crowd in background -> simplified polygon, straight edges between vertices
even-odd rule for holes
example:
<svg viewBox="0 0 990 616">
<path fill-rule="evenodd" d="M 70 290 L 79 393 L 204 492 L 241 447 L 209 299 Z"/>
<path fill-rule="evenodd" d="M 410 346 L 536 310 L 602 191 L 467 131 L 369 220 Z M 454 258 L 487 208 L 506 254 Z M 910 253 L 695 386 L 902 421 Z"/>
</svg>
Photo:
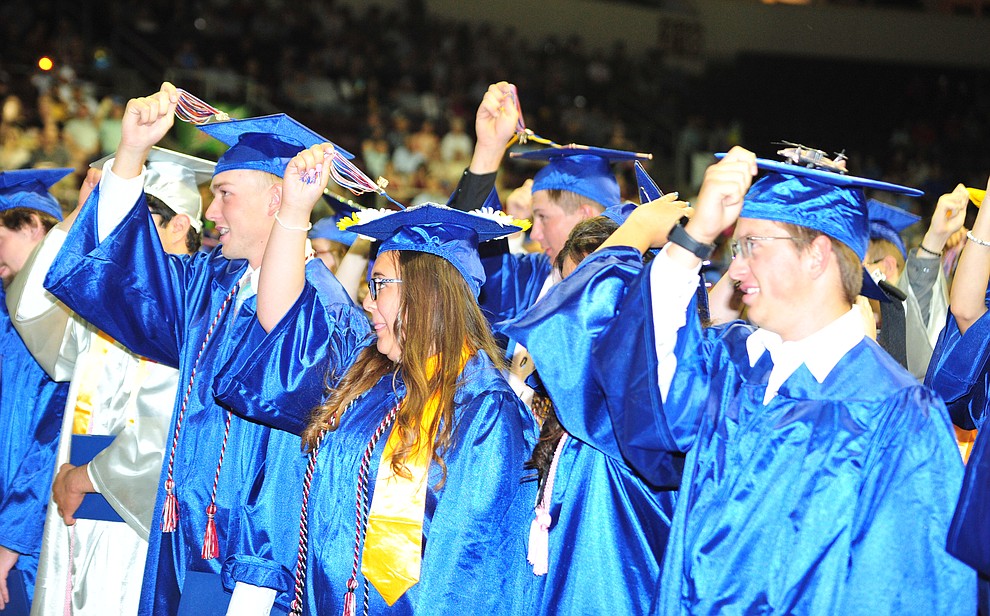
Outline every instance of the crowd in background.
<svg viewBox="0 0 990 616">
<path fill-rule="evenodd" d="M 664 186 L 684 192 L 695 189 L 712 153 L 740 142 L 764 155 L 773 155 L 773 140 L 790 139 L 832 151 L 845 148 L 854 173 L 922 187 L 929 197 L 899 204 L 928 215 L 937 197 L 959 181 L 978 183 L 989 161 L 982 147 L 990 97 L 980 96 L 990 82 L 981 72 L 921 70 L 916 67 L 875 67 L 783 58 L 742 57 L 731 66 L 711 65 L 700 74 L 669 68 L 660 49 L 635 54 L 619 43 L 608 49 L 591 48 L 577 36 L 559 35 L 533 41 L 510 29 L 431 16 L 421 0 L 409 0 L 401 10 L 385 10 L 373 4 L 357 9 L 324 1 L 255 3 L 244 0 L 151 1 L 132 7 L 96 0 L 64 6 L 58 0 L 31 3 L 18 0 L 0 6 L 0 97 L 4 101 L 0 132 L 0 168 L 71 165 L 81 169 L 93 158 L 109 153 L 117 139 L 122 102 L 166 77 L 239 118 L 284 110 L 357 155 L 368 175 L 388 178 L 391 193 L 407 202 L 438 201 L 450 193 L 470 155 L 474 105 L 489 83 L 506 78 L 517 84 L 527 126 L 558 143 L 581 143 L 654 153 L 650 171 Z M 862 82 L 862 100 L 828 99 L 835 75 L 808 76 L 833 65 L 843 80 Z M 215 144 L 190 129 L 184 150 L 216 157 Z M 525 165 L 508 165 L 502 182 L 509 190 L 535 171 Z M 775 112 L 784 134 L 769 131 L 765 112 Z M 43 73 L 36 64 L 44 54 L 56 61 L 53 69 Z M 856 113 L 817 114 L 819 106 L 841 111 L 853 106 Z"/>
</svg>

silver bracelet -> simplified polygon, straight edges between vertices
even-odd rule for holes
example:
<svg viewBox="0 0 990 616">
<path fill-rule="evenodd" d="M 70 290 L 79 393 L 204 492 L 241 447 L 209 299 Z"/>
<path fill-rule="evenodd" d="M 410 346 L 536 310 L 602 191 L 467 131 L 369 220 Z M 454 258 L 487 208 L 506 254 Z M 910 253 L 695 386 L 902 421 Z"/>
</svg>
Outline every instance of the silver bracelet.
<svg viewBox="0 0 990 616">
<path fill-rule="evenodd" d="M 280 220 L 278 216 L 277 210 L 274 215 L 275 220 L 278 224 L 280 226 L 285 229 L 295 231 L 300 231 L 307 232 L 312 229 L 313 225 L 310 221 L 306 227 L 301 227 L 289 226 L 285 224 Z"/>
<path fill-rule="evenodd" d="M 981 246 L 990 247 L 990 241 L 980 240 L 982 239 L 977 238 L 973 235 L 971 231 L 967 231 L 966 237 L 971 241 Z"/>
</svg>

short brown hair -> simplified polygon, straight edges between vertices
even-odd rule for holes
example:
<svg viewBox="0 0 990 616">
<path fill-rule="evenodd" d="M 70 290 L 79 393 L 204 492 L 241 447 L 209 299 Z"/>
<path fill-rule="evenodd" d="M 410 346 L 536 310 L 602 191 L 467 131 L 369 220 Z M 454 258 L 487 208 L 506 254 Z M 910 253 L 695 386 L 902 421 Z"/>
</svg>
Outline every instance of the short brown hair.
<svg viewBox="0 0 990 616">
<path fill-rule="evenodd" d="M 905 263 L 904 256 L 899 248 L 889 241 L 884 239 L 872 239 L 869 244 L 867 255 L 867 262 L 874 262 L 882 260 L 887 256 L 892 256 L 895 260 L 898 272 L 904 271 Z"/>
<path fill-rule="evenodd" d="M 574 213 L 581 204 L 588 204 L 598 208 L 598 212 L 604 211 L 606 206 L 589 198 L 574 192 L 558 189 L 545 189 L 548 195 L 550 202 L 561 208 L 565 213 L 570 214 Z"/>
<path fill-rule="evenodd" d="M 846 300 L 850 305 L 854 304 L 862 289 L 863 277 L 863 266 L 862 261 L 851 248 L 836 239 L 826 236 L 830 239 L 833 251 L 836 255 L 838 263 L 842 285 Z M 789 235 L 795 238 L 795 245 L 800 250 L 808 247 L 817 237 L 825 234 L 819 231 L 805 227 L 788 223 L 780 223 Z"/>
<path fill-rule="evenodd" d="M 59 221 L 51 215 L 32 208 L 16 207 L 11 209 L 0 212 L 0 224 L 5 227 L 13 231 L 19 230 L 26 226 L 32 225 L 35 218 L 45 230 L 47 234 Z"/>
</svg>

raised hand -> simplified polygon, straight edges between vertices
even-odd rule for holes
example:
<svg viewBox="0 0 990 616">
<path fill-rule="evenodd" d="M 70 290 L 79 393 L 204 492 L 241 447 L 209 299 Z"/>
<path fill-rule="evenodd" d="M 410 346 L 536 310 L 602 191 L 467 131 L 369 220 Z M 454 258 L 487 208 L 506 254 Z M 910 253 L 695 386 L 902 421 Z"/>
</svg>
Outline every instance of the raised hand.
<svg viewBox="0 0 990 616">
<path fill-rule="evenodd" d="M 625 246 L 632 247 L 644 253 L 651 247 L 659 247 L 666 243 L 668 232 L 683 216 L 692 216 L 693 210 L 685 202 L 677 200 L 677 193 L 669 193 L 658 199 L 642 205 L 634 209 L 627 220 L 598 249 L 614 246 Z"/>
<path fill-rule="evenodd" d="M 112 169 L 115 174 L 123 178 L 130 178 L 139 175 L 150 148 L 160 141 L 173 125 L 179 97 L 173 84 L 164 82 L 158 92 L 148 96 L 132 99 L 127 103 L 122 121 L 122 133 Z"/>
<path fill-rule="evenodd" d="M 312 209 L 322 196 L 331 176 L 330 169 L 335 147 L 330 143 L 322 143 L 302 151 L 289 161 L 284 174 L 279 221 L 284 225 L 302 227 L 307 227 Z"/>
<path fill-rule="evenodd" d="M 930 225 L 921 243 L 924 250 L 920 251 L 919 257 L 932 256 L 931 253 L 941 253 L 946 244 L 951 237 L 962 229 L 964 225 L 969 197 L 966 187 L 962 184 L 958 184 L 952 192 L 941 196 L 937 203 L 935 211 L 932 216 Z"/>
<path fill-rule="evenodd" d="M 469 169 L 472 173 L 479 174 L 490 173 L 497 170 L 504 152 L 505 147 L 515 132 L 519 118 L 519 110 L 515 98 L 515 88 L 507 82 L 503 81 L 490 85 L 482 100 L 477 112 L 475 125 L 476 133 L 476 146 Z"/>
<path fill-rule="evenodd" d="M 691 237 L 700 242 L 713 243 L 722 231 L 731 225 L 738 219 L 745 196 L 757 171 L 755 154 L 736 145 L 722 160 L 710 166 L 706 171 L 699 195 L 695 203 L 695 213 L 685 229 Z"/>
</svg>

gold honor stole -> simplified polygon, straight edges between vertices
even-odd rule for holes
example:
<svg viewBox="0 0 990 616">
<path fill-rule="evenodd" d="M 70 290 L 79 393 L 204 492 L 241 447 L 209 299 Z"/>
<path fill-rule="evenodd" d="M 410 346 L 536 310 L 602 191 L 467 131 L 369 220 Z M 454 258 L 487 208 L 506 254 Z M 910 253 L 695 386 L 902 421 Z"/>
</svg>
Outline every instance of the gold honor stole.
<svg viewBox="0 0 990 616">
<path fill-rule="evenodd" d="M 362 573 L 376 588 L 389 606 L 393 605 L 405 592 L 419 581 L 422 555 L 422 531 L 427 489 L 427 482 L 436 431 L 431 429 L 439 409 L 439 395 L 433 394 L 423 410 L 417 444 L 404 463 L 411 477 L 403 478 L 392 471 L 390 460 L 401 443 L 398 432 L 393 426 L 380 461 L 367 527 L 362 558 Z M 438 355 L 427 359 L 426 372 L 428 379 L 437 371 Z M 466 347 L 462 349 L 460 367 L 462 372 L 470 353 Z"/>
</svg>

